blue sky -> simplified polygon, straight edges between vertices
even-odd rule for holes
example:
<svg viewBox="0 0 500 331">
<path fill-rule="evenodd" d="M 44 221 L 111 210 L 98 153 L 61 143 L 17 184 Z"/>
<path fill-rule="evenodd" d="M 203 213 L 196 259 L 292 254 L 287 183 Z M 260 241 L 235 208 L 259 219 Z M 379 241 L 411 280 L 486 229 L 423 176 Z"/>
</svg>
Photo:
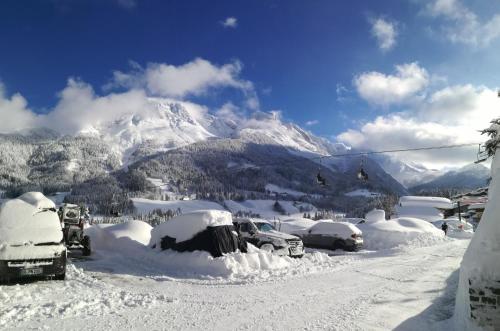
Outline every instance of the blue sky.
<svg viewBox="0 0 500 331">
<path fill-rule="evenodd" d="M 450 0 L 330 1 L 324 0 L 304 1 L 225 1 L 93 0 L 16 1 L 8 0 L 0 2 L 0 81 L 3 85 L 3 103 L 32 113 L 50 113 L 61 101 L 61 91 L 68 87 L 68 79 L 72 77 L 92 87 L 97 95 L 123 92 L 142 84 L 149 84 L 146 90 L 148 94 L 186 99 L 206 105 L 215 111 L 229 101 L 246 112 L 280 110 L 284 118 L 303 126 L 316 134 L 360 148 L 377 149 L 478 141 L 476 130 L 485 126 L 489 118 L 500 115 L 500 106 L 494 97 L 500 69 L 500 3 L 496 0 Z M 169 67 L 175 69 L 191 63 L 193 68 L 177 74 L 196 75 L 205 69 L 215 74 L 227 74 L 217 84 L 189 82 L 185 90 L 174 92 L 157 84 L 168 84 L 169 80 L 144 83 L 147 72 Z M 408 132 L 392 134 L 385 132 L 396 126 L 408 128 Z M 12 101 L 17 92 L 26 104 L 21 107 Z M 126 75 L 126 81 L 117 79 L 116 72 Z M 430 163 L 431 154 L 422 160 Z M 465 163 L 465 157 L 455 161 Z"/>
</svg>

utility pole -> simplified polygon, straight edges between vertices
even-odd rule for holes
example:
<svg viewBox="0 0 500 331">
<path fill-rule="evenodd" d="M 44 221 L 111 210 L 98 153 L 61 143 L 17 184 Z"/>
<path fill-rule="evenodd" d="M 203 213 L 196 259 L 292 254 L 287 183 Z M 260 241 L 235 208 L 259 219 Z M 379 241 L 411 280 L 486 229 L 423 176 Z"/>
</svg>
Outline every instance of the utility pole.
<svg viewBox="0 0 500 331">
<path fill-rule="evenodd" d="M 462 220 L 461 217 L 461 205 L 460 201 L 457 201 L 458 212 L 459 222 L 463 221 Z"/>
</svg>

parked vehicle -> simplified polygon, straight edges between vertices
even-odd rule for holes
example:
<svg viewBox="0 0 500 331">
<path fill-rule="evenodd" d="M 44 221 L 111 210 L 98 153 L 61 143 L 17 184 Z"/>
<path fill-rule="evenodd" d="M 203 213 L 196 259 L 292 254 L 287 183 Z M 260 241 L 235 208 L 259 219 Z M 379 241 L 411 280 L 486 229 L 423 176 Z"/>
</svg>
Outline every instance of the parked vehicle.
<svg viewBox="0 0 500 331">
<path fill-rule="evenodd" d="M 84 228 L 87 221 L 84 214 L 82 211 L 80 206 L 72 204 L 63 204 L 59 210 L 59 215 L 60 219 L 63 224 L 64 241 L 68 249 L 78 249 L 82 250 L 82 255 L 87 256 L 91 254 L 91 246 L 90 237 L 84 234 Z"/>
<path fill-rule="evenodd" d="M 346 222 L 319 221 L 307 229 L 294 231 L 292 234 L 299 236 L 306 247 L 329 249 L 333 250 L 340 249 L 348 251 L 358 251 L 363 245 L 363 239 L 361 230 L 354 225 Z"/>
<path fill-rule="evenodd" d="M 277 231 L 268 221 L 259 219 L 243 218 L 245 219 L 237 219 L 233 222 L 237 230 L 246 241 L 261 249 L 281 255 L 287 255 L 293 257 L 302 257 L 304 253 L 304 246 L 302 240 L 296 236 Z"/>
<path fill-rule="evenodd" d="M 67 251 L 63 243 L 63 233 L 56 209 L 55 204 L 41 193 L 37 192 L 28 192 L 16 199 L 7 201 L 0 206 L 0 281 L 7 282 L 21 278 L 48 277 L 61 280 L 65 279 Z"/>
</svg>

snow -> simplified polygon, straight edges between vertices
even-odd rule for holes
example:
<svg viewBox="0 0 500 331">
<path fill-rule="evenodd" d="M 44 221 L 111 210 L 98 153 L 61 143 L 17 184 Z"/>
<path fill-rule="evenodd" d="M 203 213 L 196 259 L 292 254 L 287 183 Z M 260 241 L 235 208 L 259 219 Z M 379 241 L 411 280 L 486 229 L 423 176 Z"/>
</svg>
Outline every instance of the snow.
<svg viewBox="0 0 500 331">
<path fill-rule="evenodd" d="M 187 200 L 169 201 L 153 200 L 141 198 L 132 198 L 133 203 L 138 213 L 146 214 L 156 209 L 160 209 L 164 211 L 169 210 L 174 210 L 180 209 L 182 213 L 192 212 L 192 211 L 212 209 L 215 210 L 225 210 L 222 206 L 214 202 L 202 200 Z"/>
<path fill-rule="evenodd" d="M 453 203 L 449 199 L 441 197 L 419 196 L 404 196 L 399 198 L 399 204 L 404 207 L 429 207 L 445 209 L 449 209 L 453 208 Z"/>
<path fill-rule="evenodd" d="M 333 235 L 337 235 L 342 238 L 350 238 L 352 234 L 362 235 L 362 233 L 360 229 L 354 225 L 346 222 L 332 222 L 318 221 L 317 224 L 313 225 L 309 230 L 311 234 L 320 234 Z"/>
<path fill-rule="evenodd" d="M 277 227 L 279 231 L 290 234 L 296 234 L 301 233 L 317 223 L 317 222 L 310 219 L 304 218 L 290 218 L 292 219 L 287 219 L 277 223 Z"/>
<path fill-rule="evenodd" d="M 400 217 L 404 217 L 417 218 L 425 220 L 431 222 L 439 220 L 444 217 L 443 213 L 437 209 L 433 207 L 423 206 L 404 206 L 402 207 L 398 205 L 395 208 L 395 216 Z"/>
<path fill-rule="evenodd" d="M 103 224 L 96 224 L 91 226 L 85 230 L 85 234 L 90 236 L 93 249 L 116 247 L 120 238 L 128 239 L 142 245 L 148 245 L 151 238 L 151 232 L 153 228 L 148 224 L 142 221 L 133 220 L 122 223 L 113 225 Z"/>
<path fill-rule="evenodd" d="M 381 221 L 385 221 L 385 211 L 383 210 L 375 209 L 369 212 L 365 215 L 365 219 L 367 223 L 372 223 Z"/>
<path fill-rule="evenodd" d="M 441 229 L 442 223 L 446 222 L 448 226 L 448 231 L 447 236 L 458 238 L 471 238 L 474 233 L 472 224 L 463 220 L 461 221 L 457 218 L 447 218 L 449 219 L 444 219 L 432 222 L 432 223 L 436 228 Z"/>
<path fill-rule="evenodd" d="M 9 200 L 3 203 L 0 208 L 0 247 L 5 247 L 0 251 L 4 252 L 7 245 L 32 245 L 42 243 L 59 243 L 62 239 L 62 231 L 59 219 L 56 211 L 54 202 L 45 197 L 42 193 L 36 192 L 28 192 L 16 199 Z"/>
<path fill-rule="evenodd" d="M 366 252 L 330 256 L 320 253 L 307 254 L 301 259 L 278 257 L 261 251 L 251 252 L 252 256 L 245 260 L 238 254 L 211 260 L 222 268 L 211 273 L 203 271 L 203 262 L 212 258 L 202 254 L 157 252 L 142 246 L 144 254 L 123 254 L 119 250 L 69 264 L 66 281 L 45 281 L 12 286 L 0 286 L 0 326 L 1 330 L 52 329 L 66 330 L 89 329 L 121 330 L 125 329 L 218 330 L 323 330 L 450 330 L 447 320 L 452 314 L 453 292 L 457 282 L 457 269 L 468 240 L 450 240 L 427 247 L 414 246 L 409 249 L 378 253 Z"/>
<path fill-rule="evenodd" d="M 150 246 L 155 245 L 159 248 L 162 237 L 168 236 L 176 239 L 177 242 L 182 242 L 190 239 L 200 232 L 204 230 L 208 227 L 212 227 L 228 225 L 232 225 L 232 214 L 226 211 L 214 210 L 199 210 L 201 211 L 191 212 L 177 216 L 155 227 L 152 231 Z"/>
<path fill-rule="evenodd" d="M 381 194 L 377 192 L 373 192 L 366 189 L 359 189 L 343 194 L 346 196 L 354 197 L 358 196 L 367 197 L 377 197 L 381 196 Z"/>
<path fill-rule="evenodd" d="M 483 215 L 469 246 L 466 251 L 460 269 L 460 278 L 458 291 L 456 299 L 455 314 L 455 318 L 456 328 L 460 330 L 478 330 L 480 329 L 474 321 L 470 318 L 471 314 L 469 291 L 469 282 L 473 281 L 476 284 L 484 284 L 484 286 L 491 286 L 491 284 L 497 284 L 500 279 L 500 226 L 498 220 L 498 215 L 500 215 L 500 181 L 500 153 L 498 148 L 496 150 L 491 167 L 492 179 L 490 183 L 488 194 L 488 202 L 484 211 Z"/>
<path fill-rule="evenodd" d="M 444 237 L 444 232 L 428 222 L 420 219 L 406 217 L 387 220 L 382 220 L 374 222 L 367 222 L 363 224 L 358 224 L 357 226 L 363 233 L 364 245 L 365 249 L 374 250 L 389 249 L 397 247 L 412 245 L 419 245 L 423 246 L 442 241 Z"/>
<path fill-rule="evenodd" d="M 308 213 L 313 213 L 317 210 L 311 204 L 307 203 L 295 203 L 295 206 L 293 201 L 278 201 L 283 208 L 287 214 L 286 216 L 274 211 L 273 207 L 275 203 L 275 200 L 247 200 L 240 202 L 229 200 L 225 200 L 225 206 L 233 213 L 240 211 L 246 212 L 250 212 L 255 214 L 259 214 L 263 218 L 269 219 L 278 218 L 288 218 L 291 216 L 302 217 L 303 213 L 299 210 L 300 206 L 306 209 L 310 209 Z"/>
<path fill-rule="evenodd" d="M 293 190 L 291 189 L 283 188 L 273 184 L 266 184 L 265 189 L 273 193 L 282 194 L 287 194 L 293 196 L 302 197 L 300 196 L 305 196 L 308 194 L 303 192 Z"/>
</svg>

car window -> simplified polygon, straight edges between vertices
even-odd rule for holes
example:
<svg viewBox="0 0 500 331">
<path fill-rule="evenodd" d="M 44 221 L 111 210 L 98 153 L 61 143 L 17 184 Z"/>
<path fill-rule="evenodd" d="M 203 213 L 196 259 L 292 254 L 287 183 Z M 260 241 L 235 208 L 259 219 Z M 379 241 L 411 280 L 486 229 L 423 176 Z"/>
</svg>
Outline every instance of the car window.
<svg viewBox="0 0 500 331">
<path fill-rule="evenodd" d="M 258 222 L 257 222 L 253 224 L 255 224 L 259 231 L 266 232 L 267 232 L 275 229 L 268 223 Z"/>
</svg>

